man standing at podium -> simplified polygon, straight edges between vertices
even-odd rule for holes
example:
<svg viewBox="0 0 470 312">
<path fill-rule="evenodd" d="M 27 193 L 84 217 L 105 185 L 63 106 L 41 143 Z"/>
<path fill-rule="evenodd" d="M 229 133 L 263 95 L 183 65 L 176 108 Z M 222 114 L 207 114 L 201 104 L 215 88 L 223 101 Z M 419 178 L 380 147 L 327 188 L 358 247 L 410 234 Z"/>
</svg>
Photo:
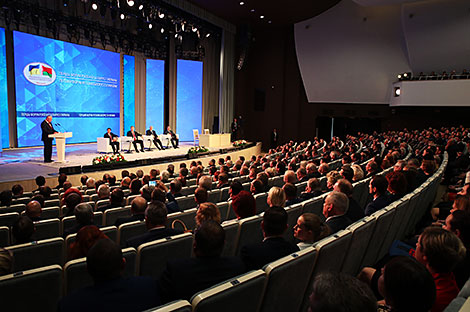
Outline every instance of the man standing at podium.
<svg viewBox="0 0 470 312">
<path fill-rule="evenodd" d="M 57 133 L 53 127 L 52 122 L 51 124 L 52 119 L 52 115 L 47 115 L 46 119 L 41 123 L 42 135 L 42 139 L 41 139 L 44 143 L 44 162 L 47 163 L 52 162 L 52 145 L 53 139 L 48 137 L 51 134 Z"/>
</svg>

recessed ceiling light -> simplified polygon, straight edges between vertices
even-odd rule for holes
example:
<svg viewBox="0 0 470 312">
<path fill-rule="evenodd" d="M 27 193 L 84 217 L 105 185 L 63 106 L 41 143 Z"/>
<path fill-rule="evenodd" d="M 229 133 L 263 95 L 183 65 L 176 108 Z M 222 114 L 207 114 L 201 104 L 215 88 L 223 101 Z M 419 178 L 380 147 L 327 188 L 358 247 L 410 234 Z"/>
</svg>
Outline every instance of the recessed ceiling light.
<svg viewBox="0 0 470 312">
<path fill-rule="evenodd" d="M 255 9 L 251 9 L 250 12 L 255 12 Z"/>
<path fill-rule="evenodd" d="M 239 4 L 242 6 L 245 4 L 242 0 Z"/>
<path fill-rule="evenodd" d="M 262 15 L 261 14 L 260 19 L 264 19 L 265 17 L 266 16 Z"/>
<path fill-rule="evenodd" d="M 267 22 L 270 24 L 273 22 L 270 20 Z"/>
</svg>

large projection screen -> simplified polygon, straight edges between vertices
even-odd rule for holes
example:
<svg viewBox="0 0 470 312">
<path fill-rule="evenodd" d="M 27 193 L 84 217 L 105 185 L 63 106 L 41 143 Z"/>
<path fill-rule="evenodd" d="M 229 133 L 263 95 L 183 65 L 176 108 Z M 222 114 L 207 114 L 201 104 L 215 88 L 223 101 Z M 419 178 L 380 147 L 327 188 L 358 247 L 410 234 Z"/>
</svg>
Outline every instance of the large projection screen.
<svg viewBox="0 0 470 312">
<path fill-rule="evenodd" d="M 53 115 L 52 123 L 58 132 L 73 132 L 73 137 L 66 142 L 75 143 L 96 142 L 97 137 L 102 137 L 108 127 L 119 129 L 120 113 L 120 95 L 119 91 L 120 71 L 120 55 L 116 53 L 14 31 L 14 47 L 18 147 L 42 145 L 40 124 L 46 115 Z"/>
<path fill-rule="evenodd" d="M 152 125 L 157 134 L 162 134 L 164 126 L 164 73 L 165 61 L 152 59 L 147 59 L 146 66 L 146 130 Z"/>
<path fill-rule="evenodd" d="M 124 55 L 123 61 L 124 73 L 124 79 L 123 83 L 124 87 L 124 104 L 123 115 L 124 135 L 130 128 L 130 127 L 135 125 L 135 56 Z"/>
<path fill-rule="evenodd" d="M 182 141 L 193 141 L 193 129 L 197 129 L 201 130 L 202 122 L 202 89 L 203 67 L 203 62 L 186 60 L 177 60 L 177 94 L 176 117 L 176 131 L 179 135 L 179 139 Z"/>
<path fill-rule="evenodd" d="M 5 34 L 5 30 L 2 28 L 0 28 L 0 118 L 1 148 L 9 148 L 9 132 L 8 109 L 8 103 L 7 82 L 6 59 Z"/>
</svg>

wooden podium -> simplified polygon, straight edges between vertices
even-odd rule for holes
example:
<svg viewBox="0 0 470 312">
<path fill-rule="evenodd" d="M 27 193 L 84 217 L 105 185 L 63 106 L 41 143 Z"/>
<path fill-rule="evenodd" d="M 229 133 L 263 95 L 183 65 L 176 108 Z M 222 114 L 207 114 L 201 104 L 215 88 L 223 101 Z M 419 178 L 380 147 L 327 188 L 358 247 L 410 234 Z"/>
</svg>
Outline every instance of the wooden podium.
<svg viewBox="0 0 470 312">
<path fill-rule="evenodd" d="M 57 154 L 58 159 L 57 162 L 65 162 L 65 144 L 66 138 L 68 138 L 72 137 L 72 132 L 61 132 L 63 133 L 58 132 L 60 133 L 50 134 L 49 137 L 51 138 L 55 138 L 56 142 L 56 146 Z"/>
</svg>

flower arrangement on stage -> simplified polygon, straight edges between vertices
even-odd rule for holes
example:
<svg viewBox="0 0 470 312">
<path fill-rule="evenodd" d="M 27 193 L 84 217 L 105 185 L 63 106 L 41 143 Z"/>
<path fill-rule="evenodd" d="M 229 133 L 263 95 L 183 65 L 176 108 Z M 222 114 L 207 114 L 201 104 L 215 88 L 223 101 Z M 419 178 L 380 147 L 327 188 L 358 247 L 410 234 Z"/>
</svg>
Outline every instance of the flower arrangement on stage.
<svg viewBox="0 0 470 312">
<path fill-rule="evenodd" d="M 209 151 L 209 149 L 203 146 L 193 146 L 195 147 L 191 147 L 188 151 L 188 154 L 193 154 L 204 153 Z"/>
<path fill-rule="evenodd" d="M 120 154 L 116 154 L 118 155 L 105 155 L 99 156 L 94 158 L 92 164 L 95 165 L 111 164 L 114 163 L 125 162 L 124 156 Z"/>
<path fill-rule="evenodd" d="M 232 143 L 234 147 L 242 147 L 248 144 L 249 143 L 245 140 L 239 140 L 235 141 Z"/>
</svg>

